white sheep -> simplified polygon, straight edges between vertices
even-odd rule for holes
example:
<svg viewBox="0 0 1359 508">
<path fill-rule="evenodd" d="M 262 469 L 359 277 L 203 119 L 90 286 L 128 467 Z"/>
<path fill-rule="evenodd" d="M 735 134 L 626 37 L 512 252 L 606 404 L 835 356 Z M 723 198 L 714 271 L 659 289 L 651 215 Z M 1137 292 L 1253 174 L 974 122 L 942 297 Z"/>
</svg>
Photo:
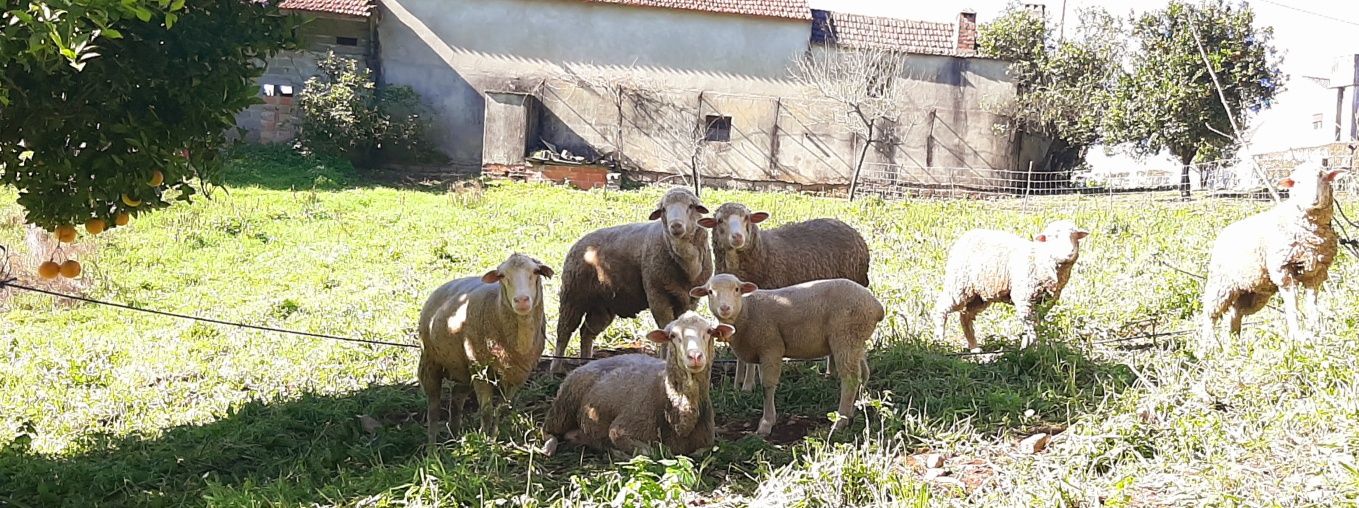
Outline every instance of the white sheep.
<svg viewBox="0 0 1359 508">
<path fill-rule="evenodd" d="M 442 426 L 441 410 L 442 384 L 445 379 L 453 381 L 451 415 L 452 425 L 459 426 L 463 403 L 472 390 L 476 393 L 481 413 L 481 429 L 489 434 L 495 434 L 497 410 L 492 409 L 492 398 L 497 388 L 506 403 L 510 402 L 536 365 L 545 345 L 546 331 L 542 278 L 554 275 L 550 267 L 524 254 L 515 253 L 497 267 L 481 276 L 456 279 L 443 285 L 433 292 L 422 309 L 418 326 L 422 347 L 418 373 L 419 382 L 428 399 L 427 418 L 427 436 L 430 443 L 434 443 Z"/>
<path fill-rule="evenodd" d="M 1316 164 L 1306 164 L 1298 167 L 1278 184 L 1290 190 L 1288 199 L 1267 210 L 1232 224 L 1222 230 L 1213 246 L 1203 298 L 1203 338 L 1213 340 L 1217 322 L 1225 315 L 1229 318 L 1231 334 L 1239 334 L 1243 318 L 1260 311 L 1277 291 L 1283 299 L 1289 337 L 1297 341 L 1305 335 L 1298 322 L 1298 292 L 1304 291 L 1309 305 L 1308 326 L 1315 333 L 1319 324 L 1318 294 L 1338 251 L 1338 237 L 1332 226 L 1334 201 L 1331 183 L 1348 172 L 1343 169 L 1328 169 Z"/>
<path fill-rule="evenodd" d="M 1036 325 L 1042 309 L 1058 300 L 1079 255 L 1080 240 L 1089 234 L 1069 220 L 1051 222 L 1032 242 L 1012 233 L 989 230 L 971 230 L 956 241 L 949 251 L 943 287 L 937 299 L 933 314 L 938 340 L 944 340 L 948 315 L 955 312 L 960 313 L 960 324 L 970 350 L 978 350 L 974 326 L 974 318 L 993 303 L 1012 303 L 1024 327 L 1021 347 L 1027 347 L 1037 338 Z"/>
<path fill-rule="evenodd" d="M 739 359 L 758 365 L 764 392 L 764 408 L 756 434 L 767 437 L 777 418 L 774 400 L 784 358 L 811 359 L 831 356 L 841 383 L 838 411 L 841 417 L 832 425 L 831 433 L 846 426 L 854 415 L 854 399 L 870 375 L 865 357 L 867 342 L 884 316 L 884 308 L 868 289 L 854 281 L 846 279 L 819 280 L 772 290 L 759 290 L 753 283 L 745 282 L 730 274 L 717 274 L 704 285 L 690 290 L 694 298 L 708 296 L 708 307 L 722 323 L 733 325 L 738 331 L 726 340 Z"/>
<path fill-rule="evenodd" d="M 646 337 L 671 351 L 665 360 L 642 354 L 619 355 L 591 362 L 571 372 L 562 383 L 545 420 L 543 453 L 549 456 L 556 452 L 560 439 L 599 449 L 613 449 L 629 454 L 650 452 L 652 444 L 661 443 L 673 453 L 688 454 L 713 446 L 715 438 L 714 413 L 710 396 L 711 374 L 715 337 L 726 339 L 736 330 L 730 325 L 715 323 L 689 310 L 660 330 L 651 331 Z"/>
</svg>

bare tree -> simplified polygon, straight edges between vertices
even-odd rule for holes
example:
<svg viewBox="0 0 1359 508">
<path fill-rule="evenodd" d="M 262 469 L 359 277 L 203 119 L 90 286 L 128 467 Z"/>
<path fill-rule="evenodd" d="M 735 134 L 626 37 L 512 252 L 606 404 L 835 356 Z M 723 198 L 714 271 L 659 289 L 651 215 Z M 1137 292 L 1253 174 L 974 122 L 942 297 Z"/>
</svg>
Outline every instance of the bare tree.
<svg viewBox="0 0 1359 508">
<path fill-rule="evenodd" d="M 631 120 L 659 138 L 662 151 L 657 154 L 668 163 L 675 166 L 687 167 L 695 195 L 701 193 L 701 175 L 711 161 L 715 150 L 707 137 L 711 127 L 702 116 L 703 93 L 699 92 L 697 102 L 691 110 L 676 96 L 679 91 L 669 88 L 637 69 L 627 68 L 612 70 L 607 73 L 590 70 L 568 69 L 566 79 L 577 86 L 597 92 L 611 94 L 619 115 L 619 123 L 616 142 L 622 149 L 626 107 L 631 104 L 635 116 Z"/>
<path fill-rule="evenodd" d="M 890 133 L 878 128 L 879 122 L 894 126 L 908 103 L 913 83 L 904 73 L 906 56 L 899 52 L 877 48 L 852 49 L 844 48 L 814 48 L 797 61 L 792 71 L 793 78 L 817 98 L 830 101 L 838 107 L 834 122 L 865 141 L 855 159 L 849 191 L 849 200 L 856 198 L 861 171 L 871 145 L 890 141 Z"/>
</svg>

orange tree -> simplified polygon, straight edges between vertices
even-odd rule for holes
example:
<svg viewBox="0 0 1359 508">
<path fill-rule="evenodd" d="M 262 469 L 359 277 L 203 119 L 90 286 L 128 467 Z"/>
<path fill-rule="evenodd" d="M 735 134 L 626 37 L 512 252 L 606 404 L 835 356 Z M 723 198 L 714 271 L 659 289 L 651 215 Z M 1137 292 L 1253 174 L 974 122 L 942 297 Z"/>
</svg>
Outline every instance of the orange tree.
<svg viewBox="0 0 1359 508">
<path fill-rule="evenodd" d="M 95 220 L 110 225 L 125 224 L 128 216 L 188 199 L 220 179 L 220 151 L 236 114 L 258 99 L 254 81 L 263 71 L 264 59 L 294 43 L 298 18 L 282 14 L 272 2 L 242 0 L 8 0 L 0 13 L 0 170 L 0 182 L 17 188 L 29 222 L 49 230 Z"/>
</svg>

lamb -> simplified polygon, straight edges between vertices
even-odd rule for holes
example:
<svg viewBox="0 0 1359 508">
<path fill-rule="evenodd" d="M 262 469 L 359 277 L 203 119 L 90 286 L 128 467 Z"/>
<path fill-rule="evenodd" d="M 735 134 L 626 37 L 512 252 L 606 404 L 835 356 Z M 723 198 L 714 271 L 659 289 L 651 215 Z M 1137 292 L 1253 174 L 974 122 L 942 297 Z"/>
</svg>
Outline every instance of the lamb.
<svg viewBox="0 0 1359 508">
<path fill-rule="evenodd" d="M 1338 238 L 1332 226 L 1334 201 L 1332 183 L 1349 172 L 1343 169 L 1329 169 L 1313 164 L 1301 165 L 1278 183 L 1291 191 L 1288 199 L 1270 209 L 1234 223 L 1223 229 L 1216 240 L 1211 254 L 1207 281 L 1203 295 L 1203 339 L 1213 339 L 1218 321 L 1225 315 L 1229 319 L 1231 335 L 1239 335 L 1243 318 L 1261 310 L 1276 292 L 1284 299 L 1286 325 L 1291 340 L 1300 340 L 1306 332 L 1299 327 L 1298 292 L 1304 291 L 1309 306 L 1308 327 L 1314 333 L 1318 328 L 1320 316 L 1318 305 L 1319 290 L 1328 277 L 1328 271 L 1337 254 Z"/>
<path fill-rule="evenodd" d="M 688 289 L 706 280 L 712 273 L 712 257 L 707 245 L 707 231 L 697 225 L 702 215 L 709 213 L 692 191 L 684 188 L 674 188 L 667 192 L 649 218 L 652 222 L 621 225 L 598 230 L 585 235 L 572 246 L 564 260 L 555 353 L 558 357 L 562 356 L 572 335 L 579 327 L 581 338 L 580 353 L 582 358 L 592 358 L 593 341 L 617 316 L 632 317 L 649 308 L 658 327 L 671 322 L 679 315 L 694 308 L 696 303 L 688 294 Z M 559 358 L 553 360 L 551 370 L 555 373 L 564 372 L 565 366 Z"/>
<path fill-rule="evenodd" d="M 974 318 L 993 303 L 1012 303 L 1025 330 L 1020 347 L 1027 347 L 1037 338 L 1036 325 L 1045 309 L 1059 299 L 1079 255 L 1080 241 L 1090 234 L 1070 221 L 1060 220 L 1050 223 L 1032 242 L 1012 233 L 988 230 L 971 230 L 956 241 L 949 251 L 943 288 L 938 297 L 933 313 L 938 340 L 944 340 L 948 315 L 957 311 L 960 315 L 960 324 L 970 350 L 978 351 L 974 327 Z"/>
<path fill-rule="evenodd" d="M 418 326 L 422 347 L 418 370 L 419 382 L 428 399 L 427 416 L 427 437 L 430 444 L 434 443 L 442 426 L 441 413 L 442 384 L 445 379 L 453 381 L 451 419 L 455 428 L 459 426 L 462 407 L 470 391 L 475 391 L 481 412 L 481 430 L 491 435 L 496 433 L 497 410 L 492 408 L 493 393 L 498 389 L 505 403 L 510 403 L 537 363 L 545 345 L 546 325 L 543 298 L 543 278 L 553 276 L 553 269 L 529 256 L 515 252 L 497 267 L 481 276 L 454 279 L 435 290 L 422 309 Z"/>
<path fill-rule="evenodd" d="M 663 329 L 650 332 L 647 338 L 672 352 L 664 360 L 641 354 L 620 355 L 591 362 L 571 372 L 562 383 L 545 420 L 543 454 L 550 456 L 556 451 L 560 439 L 599 449 L 612 449 L 627 453 L 650 453 L 652 444 L 659 443 L 674 453 L 689 454 L 712 446 L 715 439 L 714 412 L 710 395 L 711 373 L 715 337 L 726 339 L 736 330 L 731 325 L 714 323 L 694 312 L 687 311 Z"/>
<path fill-rule="evenodd" d="M 854 401 L 861 386 L 868 381 L 869 371 L 865 356 L 867 342 L 884 316 L 884 308 L 869 290 L 855 281 L 844 279 L 817 280 L 774 290 L 761 290 L 754 284 L 730 274 L 717 274 L 703 286 L 693 288 L 690 293 L 696 297 L 708 296 L 708 307 L 721 323 L 734 326 L 738 331 L 726 340 L 741 361 L 758 364 L 764 392 L 763 414 L 756 433 L 762 437 L 769 434 L 777 418 L 774 400 L 784 358 L 809 359 L 830 356 L 834 362 L 841 385 L 838 413 L 842 417 L 832 425 L 831 433 L 846 427 L 854 414 Z"/>
<path fill-rule="evenodd" d="M 765 289 L 776 289 L 815 280 L 845 278 L 868 287 L 870 255 L 867 243 L 854 228 L 837 219 L 825 218 L 787 224 L 767 231 L 761 231 L 759 224 L 769 218 L 768 212 L 754 212 L 740 203 L 726 203 L 719 207 L 713 217 L 701 219 L 698 224 L 713 230 L 712 243 L 716 273 L 727 273 Z M 750 391 L 753 387 L 755 369 L 738 360 L 736 377 L 743 391 Z"/>
</svg>

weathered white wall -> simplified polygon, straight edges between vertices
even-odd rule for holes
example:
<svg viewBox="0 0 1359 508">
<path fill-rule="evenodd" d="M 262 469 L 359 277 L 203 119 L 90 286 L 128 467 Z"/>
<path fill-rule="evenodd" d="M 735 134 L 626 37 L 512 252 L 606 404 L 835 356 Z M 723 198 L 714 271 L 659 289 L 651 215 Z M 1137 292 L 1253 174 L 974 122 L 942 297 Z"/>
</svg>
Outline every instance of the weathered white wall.
<svg viewBox="0 0 1359 508">
<path fill-rule="evenodd" d="M 779 94 L 788 93 L 787 65 L 792 56 L 806 50 L 810 23 L 805 21 L 721 15 L 675 10 L 631 7 L 567 0 L 390 0 L 382 2 L 379 36 L 384 77 L 387 83 L 410 85 L 430 102 L 435 114 L 440 147 L 458 163 L 480 164 L 484 91 L 535 87 L 542 79 L 565 76 L 571 72 L 607 75 L 628 67 L 642 69 L 647 78 L 680 89 Z"/>
</svg>

